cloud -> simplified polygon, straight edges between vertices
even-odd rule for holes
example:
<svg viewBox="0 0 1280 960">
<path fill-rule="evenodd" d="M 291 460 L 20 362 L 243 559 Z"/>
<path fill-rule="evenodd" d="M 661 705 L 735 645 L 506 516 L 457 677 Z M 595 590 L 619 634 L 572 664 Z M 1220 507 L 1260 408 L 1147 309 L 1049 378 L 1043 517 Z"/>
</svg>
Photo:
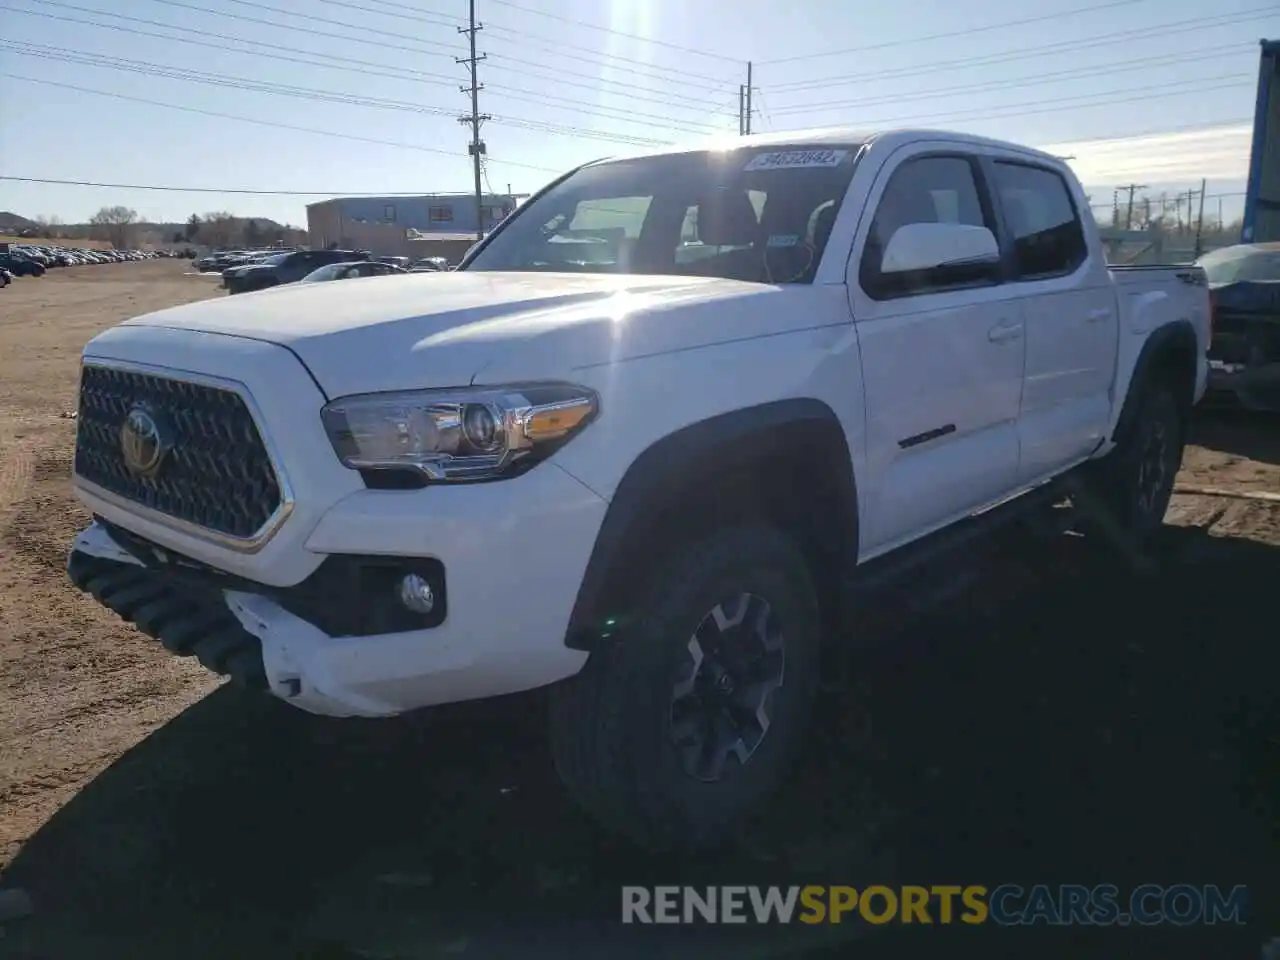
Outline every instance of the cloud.
<svg viewBox="0 0 1280 960">
<path fill-rule="evenodd" d="M 1160 134 L 1052 144 L 1040 148 L 1056 155 L 1074 157 L 1068 162 L 1082 182 L 1092 185 L 1111 185 L 1135 180 L 1164 184 L 1198 181 L 1202 178 L 1213 180 L 1242 180 L 1246 177 L 1252 132 L 1250 124 L 1229 124 Z"/>
</svg>

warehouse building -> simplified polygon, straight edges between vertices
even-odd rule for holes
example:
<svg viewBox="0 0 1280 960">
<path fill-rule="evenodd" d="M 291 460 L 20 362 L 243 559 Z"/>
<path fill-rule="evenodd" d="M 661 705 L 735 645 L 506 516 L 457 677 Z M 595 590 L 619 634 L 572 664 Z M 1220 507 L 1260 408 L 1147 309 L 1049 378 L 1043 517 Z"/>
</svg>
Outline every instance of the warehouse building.
<svg viewBox="0 0 1280 960">
<path fill-rule="evenodd" d="M 481 206 L 482 218 L 478 226 L 475 196 L 454 194 L 405 197 L 343 197 L 311 204 L 307 208 L 309 241 L 312 248 L 334 247 L 371 250 L 375 255 L 421 257 L 446 255 L 441 249 L 465 248 L 476 239 L 478 229 L 486 232 L 508 215 L 528 195 L 508 194 L 483 196 Z"/>
</svg>

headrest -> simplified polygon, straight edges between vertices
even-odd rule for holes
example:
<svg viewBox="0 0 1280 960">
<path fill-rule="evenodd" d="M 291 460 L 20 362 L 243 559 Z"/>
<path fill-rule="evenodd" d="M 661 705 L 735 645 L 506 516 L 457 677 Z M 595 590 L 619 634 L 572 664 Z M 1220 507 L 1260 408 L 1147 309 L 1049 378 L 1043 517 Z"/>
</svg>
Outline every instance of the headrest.
<svg viewBox="0 0 1280 960">
<path fill-rule="evenodd" d="M 883 238 L 887 240 L 892 231 L 905 224 L 918 223 L 933 223 L 938 221 L 937 210 L 932 196 L 926 191 L 915 189 L 907 189 L 892 193 L 884 199 L 888 201 L 885 205 L 887 216 L 883 218 L 891 228 L 891 232 Z"/>
<path fill-rule="evenodd" d="M 759 238 L 759 220 L 754 207 L 745 191 L 730 188 L 701 199 L 698 204 L 697 227 L 698 238 L 702 243 L 713 246 L 744 246 L 752 244 Z"/>
<path fill-rule="evenodd" d="M 836 206 L 833 204 L 823 209 L 817 218 L 814 227 L 813 245 L 816 249 L 822 250 L 830 236 L 836 217 Z"/>
</svg>

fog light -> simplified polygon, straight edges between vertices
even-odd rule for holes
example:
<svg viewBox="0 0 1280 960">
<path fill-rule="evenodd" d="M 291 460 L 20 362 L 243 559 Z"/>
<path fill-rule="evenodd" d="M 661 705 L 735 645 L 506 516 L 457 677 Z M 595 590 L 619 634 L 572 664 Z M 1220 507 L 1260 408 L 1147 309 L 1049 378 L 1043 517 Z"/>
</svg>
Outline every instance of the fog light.
<svg viewBox="0 0 1280 960">
<path fill-rule="evenodd" d="M 424 615 L 431 613 L 435 604 L 435 598 L 430 583 L 417 573 L 405 575 L 400 581 L 398 591 L 400 600 L 404 607 L 413 612 Z"/>
</svg>

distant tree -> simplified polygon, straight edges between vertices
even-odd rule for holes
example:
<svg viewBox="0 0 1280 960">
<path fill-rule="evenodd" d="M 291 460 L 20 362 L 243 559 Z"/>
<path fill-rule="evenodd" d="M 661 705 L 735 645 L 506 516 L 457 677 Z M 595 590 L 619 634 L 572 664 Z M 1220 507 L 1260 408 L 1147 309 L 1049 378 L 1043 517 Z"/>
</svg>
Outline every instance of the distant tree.
<svg viewBox="0 0 1280 960">
<path fill-rule="evenodd" d="M 254 248 L 258 248 L 265 242 L 264 233 L 255 220 L 251 218 L 244 223 L 243 232 L 244 242 L 247 247 Z"/>
<path fill-rule="evenodd" d="M 118 205 L 102 208 L 90 218 L 90 223 L 100 238 L 108 240 L 118 249 L 128 248 L 133 226 L 139 218 L 135 210 Z"/>
<path fill-rule="evenodd" d="M 182 231 L 175 231 L 170 239 L 173 244 L 186 242 L 190 239 L 186 235 L 186 230 Z"/>
<path fill-rule="evenodd" d="M 181 237 L 188 242 L 194 241 L 199 234 L 202 223 L 201 219 L 198 215 L 193 213 L 187 221 Z"/>
<path fill-rule="evenodd" d="M 224 248 L 229 246 L 238 240 L 239 232 L 239 226 L 237 220 L 230 212 L 221 211 L 206 213 L 203 218 L 203 224 L 201 228 L 201 236 L 204 241 L 215 247 Z"/>
<path fill-rule="evenodd" d="M 56 216 L 36 216 L 34 220 L 35 226 L 29 234 L 34 237 L 41 237 L 51 239 L 58 239 L 64 236 L 61 219 Z"/>
</svg>

